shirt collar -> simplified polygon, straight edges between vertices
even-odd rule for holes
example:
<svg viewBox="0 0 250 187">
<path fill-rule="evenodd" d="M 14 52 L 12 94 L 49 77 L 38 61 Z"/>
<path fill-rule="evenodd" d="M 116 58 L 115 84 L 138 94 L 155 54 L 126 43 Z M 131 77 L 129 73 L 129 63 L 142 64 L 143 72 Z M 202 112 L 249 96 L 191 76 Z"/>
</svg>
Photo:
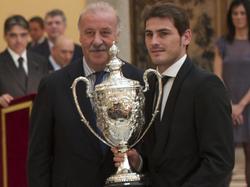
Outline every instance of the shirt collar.
<svg viewBox="0 0 250 187">
<path fill-rule="evenodd" d="M 187 54 L 186 54 L 182 57 L 168 68 L 169 69 L 167 69 L 161 74 L 163 75 L 171 77 L 176 77 L 178 72 L 185 61 L 187 57 Z"/>
<path fill-rule="evenodd" d="M 16 66 L 18 67 L 19 66 L 18 59 L 20 57 L 22 57 L 24 61 L 23 62 L 24 65 L 27 65 L 27 52 L 25 49 L 21 55 L 18 54 L 11 49 L 9 48 L 7 48 L 8 51 L 13 59 Z"/>
<path fill-rule="evenodd" d="M 57 64 L 54 58 L 50 55 L 49 58 L 50 62 L 52 66 L 55 71 L 61 69 L 61 66 Z"/>
<path fill-rule="evenodd" d="M 44 37 L 46 36 L 42 36 L 38 41 L 37 43 L 40 44 L 44 42 L 46 38 Z"/>
<path fill-rule="evenodd" d="M 54 45 L 54 43 L 48 39 L 48 43 L 50 51 L 51 51 L 51 50 Z"/>
<path fill-rule="evenodd" d="M 83 65 L 85 76 L 88 77 L 92 75 L 94 72 L 95 74 L 95 70 L 90 67 L 89 66 L 87 63 L 85 58 L 83 56 Z M 106 68 L 103 70 L 109 72 L 108 69 L 109 68 Z"/>
</svg>

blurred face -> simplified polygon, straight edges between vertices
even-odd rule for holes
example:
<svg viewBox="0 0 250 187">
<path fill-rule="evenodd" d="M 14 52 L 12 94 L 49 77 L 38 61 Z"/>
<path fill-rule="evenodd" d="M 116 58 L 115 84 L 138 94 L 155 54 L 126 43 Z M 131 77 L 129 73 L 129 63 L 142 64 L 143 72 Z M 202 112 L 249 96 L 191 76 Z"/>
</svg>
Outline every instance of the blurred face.
<svg viewBox="0 0 250 187">
<path fill-rule="evenodd" d="M 36 22 L 29 22 L 29 32 L 32 39 L 32 41 L 36 42 L 40 41 L 38 40 L 43 37 L 44 33 L 44 29 L 40 27 L 42 26 L 38 25 L 40 24 Z"/>
<path fill-rule="evenodd" d="M 60 66 L 63 67 L 69 64 L 70 63 L 73 56 L 74 49 L 74 45 L 72 41 L 70 41 L 66 40 L 68 41 L 63 41 L 59 44 L 53 47 L 51 52 L 53 57 Z"/>
<path fill-rule="evenodd" d="M 80 41 L 86 61 L 90 67 L 97 71 L 103 70 L 108 62 L 109 60 L 108 50 L 112 46 L 112 42 L 117 40 L 118 36 L 117 29 L 117 21 L 116 17 L 113 13 L 109 12 L 102 12 L 98 11 L 94 13 L 89 12 L 82 17 L 79 23 Z"/>
<path fill-rule="evenodd" d="M 59 36 L 64 34 L 66 28 L 66 24 L 63 20 L 61 16 L 55 16 L 51 17 L 47 17 L 45 21 L 45 29 L 47 33 L 48 37 L 51 41 L 53 41 Z"/>
<path fill-rule="evenodd" d="M 27 30 L 20 26 L 16 25 L 12 27 L 10 31 L 8 31 L 5 35 L 5 40 L 9 48 L 11 49 L 18 54 L 22 54 L 26 48 L 28 43 L 29 35 L 28 30 Z"/>
<path fill-rule="evenodd" d="M 153 64 L 157 65 L 159 70 L 161 73 L 183 56 L 186 52 L 186 46 L 190 43 L 191 39 L 191 32 L 192 31 L 188 30 L 182 35 L 184 36 L 180 36 L 171 19 L 170 19 L 166 17 L 164 18 L 154 17 L 149 19 L 146 23 L 145 36 L 145 42 L 150 56 L 152 60 Z"/>
<path fill-rule="evenodd" d="M 233 8 L 232 13 L 232 19 L 233 25 L 234 25 L 236 29 L 242 29 L 247 28 L 247 18 L 246 11 L 243 5 L 238 5 L 240 6 L 235 6 L 237 7 Z"/>
</svg>

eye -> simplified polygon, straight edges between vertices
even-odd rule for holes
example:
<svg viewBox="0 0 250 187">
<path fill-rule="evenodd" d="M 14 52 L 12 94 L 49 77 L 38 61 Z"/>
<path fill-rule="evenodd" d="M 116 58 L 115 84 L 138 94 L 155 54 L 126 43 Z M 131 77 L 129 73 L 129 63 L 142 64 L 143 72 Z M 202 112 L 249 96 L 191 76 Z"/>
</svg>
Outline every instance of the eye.
<svg viewBox="0 0 250 187">
<path fill-rule="evenodd" d="M 87 30 L 83 32 L 85 33 L 84 34 L 88 36 L 92 36 L 96 33 L 92 30 Z"/>
<path fill-rule="evenodd" d="M 21 33 L 21 35 L 20 33 L 21 37 L 27 37 L 28 35 L 28 33 Z"/>
<path fill-rule="evenodd" d="M 57 25 L 61 25 L 63 23 L 60 21 L 55 21 L 56 26 Z"/>
<path fill-rule="evenodd" d="M 153 36 L 153 33 L 151 32 L 145 32 L 145 37 L 150 38 L 154 37 Z"/>
<path fill-rule="evenodd" d="M 243 17 L 246 13 L 242 11 L 241 13 L 240 11 L 240 13 Z"/>
<path fill-rule="evenodd" d="M 108 30 L 104 30 L 99 33 L 103 36 L 106 37 L 112 34 L 112 31 Z"/>
<path fill-rule="evenodd" d="M 12 38 L 18 37 L 17 36 L 17 34 L 15 33 L 9 33 L 9 37 Z"/>
<path fill-rule="evenodd" d="M 160 33 L 159 31 L 159 36 L 162 38 L 167 36 L 169 33 L 165 31 L 161 31 Z"/>
<path fill-rule="evenodd" d="M 47 22 L 46 24 L 49 26 L 53 25 L 52 24 L 52 22 Z"/>
</svg>

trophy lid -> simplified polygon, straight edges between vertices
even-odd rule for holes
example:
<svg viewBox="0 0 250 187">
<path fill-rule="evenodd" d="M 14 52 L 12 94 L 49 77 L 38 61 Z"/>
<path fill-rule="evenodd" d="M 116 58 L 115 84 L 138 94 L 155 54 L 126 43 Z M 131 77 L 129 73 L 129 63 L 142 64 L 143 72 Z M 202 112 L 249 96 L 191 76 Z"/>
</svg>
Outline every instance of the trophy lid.
<svg viewBox="0 0 250 187">
<path fill-rule="evenodd" d="M 106 65 L 108 69 L 109 73 L 110 72 L 106 80 L 105 80 L 100 84 L 96 85 L 95 90 L 95 91 L 99 91 L 104 90 L 116 88 L 129 88 L 140 87 L 140 85 L 139 81 L 137 81 L 125 78 L 122 73 L 121 68 L 124 63 L 117 57 L 117 55 L 119 51 L 118 47 L 116 46 L 114 41 L 113 40 L 113 44 L 109 50 L 110 60 L 110 62 Z"/>
</svg>

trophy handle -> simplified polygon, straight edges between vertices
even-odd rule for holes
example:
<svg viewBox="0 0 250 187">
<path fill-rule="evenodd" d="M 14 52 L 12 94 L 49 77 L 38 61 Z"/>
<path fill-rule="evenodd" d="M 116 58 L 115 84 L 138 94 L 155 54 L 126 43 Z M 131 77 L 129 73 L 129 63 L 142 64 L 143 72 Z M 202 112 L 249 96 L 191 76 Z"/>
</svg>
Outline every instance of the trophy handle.
<svg viewBox="0 0 250 187">
<path fill-rule="evenodd" d="M 145 135 L 149 129 L 152 125 L 156 117 L 159 112 L 159 108 L 161 100 L 162 94 L 162 75 L 156 70 L 152 69 L 148 69 L 144 72 L 143 77 L 145 86 L 143 90 L 143 92 L 145 92 L 149 90 L 148 78 L 148 74 L 150 73 L 154 73 L 157 77 L 158 83 L 158 89 L 159 93 L 158 97 L 156 101 L 156 103 L 153 114 L 148 126 L 146 128 L 142 134 L 135 142 L 135 143 L 130 146 L 130 148 L 135 146 Z"/>
<path fill-rule="evenodd" d="M 73 82 L 71 87 L 75 104 L 77 108 L 77 110 L 81 118 L 81 120 L 94 135 L 101 141 L 105 144 L 111 147 L 113 147 L 113 145 L 109 143 L 99 136 L 92 127 L 86 119 L 82 112 L 79 104 L 78 99 L 76 92 L 76 87 L 79 81 L 81 81 L 85 82 L 86 86 L 86 91 L 87 97 L 92 98 L 93 96 L 90 92 L 90 81 L 86 78 L 82 76 L 76 78 Z"/>
</svg>

